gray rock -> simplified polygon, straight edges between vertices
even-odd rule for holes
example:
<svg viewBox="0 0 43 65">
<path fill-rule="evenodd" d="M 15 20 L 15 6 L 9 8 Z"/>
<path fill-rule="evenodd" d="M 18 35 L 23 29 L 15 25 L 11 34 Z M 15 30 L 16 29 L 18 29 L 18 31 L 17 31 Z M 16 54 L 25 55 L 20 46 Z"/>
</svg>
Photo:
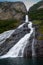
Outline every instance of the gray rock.
<svg viewBox="0 0 43 65">
<path fill-rule="evenodd" d="M 38 33 L 39 26 L 37 25 L 33 25 L 35 28 L 35 39 L 36 39 L 35 43 L 35 47 L 36 57 L 40 58 L 43 57 L 43 33 L 42 35 L 39 31 Z M 41 38 L 42 38 L 42 39 L 41 40 Z"/>
<path fill-rule="evenodd" d="M 0 20 L 13 19 L 22 20 L 25 16 L 25 15 L 27 12 L 26 8 L 23 2 L 0 2 Z"/>
<path fill-rule="evenodd" d="M 3 44 L 0 45 L 0 56 L 6 54 L 9 51 L 9 49 L 14 46 L 26 34 L 30 32 L 30 29 L 27 27 L 28 24 L 24 24 L 24 26 L 20 28 L 17 28 L 15 31 Z M 25 27 L 24 27 L 25 26 Z"/>
<path fill-rule="evenodd" d="M 33 36 L 32 34 L 29 40 L 28 38 L 28 42 L 24 50 L 24 58 L 31 58 L 32 56 L 32 46 Z"/>
</svg>

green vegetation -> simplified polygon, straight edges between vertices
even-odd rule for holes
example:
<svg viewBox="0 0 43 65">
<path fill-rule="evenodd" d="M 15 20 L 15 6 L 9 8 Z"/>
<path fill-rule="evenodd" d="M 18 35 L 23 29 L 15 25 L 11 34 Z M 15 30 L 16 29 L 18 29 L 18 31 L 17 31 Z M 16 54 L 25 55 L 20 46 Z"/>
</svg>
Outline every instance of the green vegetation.
<svg viewBox="0 0 43 65">
<path fill-rule="evenodd" d="M 22 22 L 12 19 L 10 20 L 0 20 L 0 33 L 1 33 L 8 30 L 14 29 L 20 25 L 21 23 Z"/>
<path fill-rule="evenodd" d="M 29 16 L 31 19 L 32 20 L 43 20 L 43 9 L 39 9 L 41 10 L 37 10 L 30 12 L 29 11 Z"/>
<path fill-rule="evenodd" d="M 35 20 L 34 19 L 33 24 L 37 25 L 39 29 L 38 30 L 39 33 L 43 34 L 43 20 Z"/>
<path fill-rule="evenodd" d="M 43 8 L 41 8 L 39 9 L 40 6 L 43 6 L 43 1 L 42 1 L 38 2 L 38 3 L 34 5 L 30 8 L 28 13 L 30 20 L 43 20 Z"/>
<path fill-rule="evenodd" d="M 33 23 L 34 24 L 38 26 L 37 32 L 41 34 L 42 36 L 38 35 L 40 36 L 37 36 L 38 41 L 39 40 L 43 40 L 43 24 L 43 20 L 34 20 Z"/>
<path fill-rule="evenodd" d="M 43 20 L 33 20 L 33 24 L 38 25 L 40 25 L 41 24 Z"/>
<path fill-rule="evenodd" d="M 36 32 L 40 34 L 37 36 L 38 41 L 39 40 L 43 40 L 43 7 L 41 8 L 39 7 L 43 6 L 43 1 L 41 1 L 37 3 L 32 6 L 29 10 L 28 15 L 30 19 L 30 20 L 34 21 L 32 23 L 36 25 L 38 27 Z"/>
<path fill-rule="evenodd" d="M 43 40 L 43 36 L 38 36 L 37 39 L 39 40 Z"/>
</svg>

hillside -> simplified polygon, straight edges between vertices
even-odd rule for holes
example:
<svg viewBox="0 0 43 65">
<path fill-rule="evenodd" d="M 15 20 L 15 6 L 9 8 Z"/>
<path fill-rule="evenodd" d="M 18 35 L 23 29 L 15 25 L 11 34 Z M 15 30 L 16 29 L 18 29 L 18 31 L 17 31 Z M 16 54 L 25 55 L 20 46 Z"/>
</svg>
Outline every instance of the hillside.
<svg viewBox="0 0 43 65">
<path fill-rule="evenodd" d="M 35 26 L 35 38 L 36 42 L 35 40 L 36 46 L 35 44 L 36 51 L 36 55 L 39 57 L 43 57 L 43 1 L 41 1 L 35 4 L 30 8 L 28 13 L 30 21 L 31 20 L 32 20 L 33 26 L 34 28 Z"/>
<path fill-rule="evenodd" d="M 22 23 L 23 23 L 25 19 L 25 15 L 27 11 L 25 6 L 24 3 L 19 1 L 20 2 L 0 2 L 0 25 L 1 23 L 0 28 L 0 33 L 1 33 L 8 30 L 13 29 L 15 29 L 17 27 Z"/>
<path fill-rule="evenodd" d="M 28 13 L 30 20 L 40 20 L 38 19 L 43 20 L 43 1 L 41 1 L 35 4 L 30 8 Z"/>
<path fill-rule="evenodd" d="M 18 19 L 23 19 L 24 15 L 26 12 L 26 8 L 23 2 L 0 2 L 0 20 L 13 19 L 11 18 L 15 19 L 20 20 Z"/>
</svg>

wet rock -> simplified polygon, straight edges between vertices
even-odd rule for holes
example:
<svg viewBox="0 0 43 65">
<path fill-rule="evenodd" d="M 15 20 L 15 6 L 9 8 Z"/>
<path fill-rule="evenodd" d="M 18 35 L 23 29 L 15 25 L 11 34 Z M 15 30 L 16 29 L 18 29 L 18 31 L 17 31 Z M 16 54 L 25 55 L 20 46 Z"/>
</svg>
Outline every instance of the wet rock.
<svg viewBox="0 0 43 65">
<path fill-rule="evenodd" d="M 36 47 L 35 45 L 36 51 L 36 56 L 39 58 L 43 57 L 43 40 L 37 40 Z"/>
<path fill-rule="evenodd" d="M 27 27 L 28 24 L 25 23 L 24 26 L 21 27 L 21 28 L 18 28 L 13 33 L 8 39 L 6 39 L 6 41 L 4 43 L 0 45 L 0 56 L 6 54 L 9 51 L 10 48 L 12 48 L 25 35 L 30 32 L 30 29 Z M 25 27 L 24 26 L 25 26 Z M 24 31 L 25 30 L 25 31 Z"/>
<path fill-rule="evenodd" d="M 35 39 L 36 39 L 35 43 L 35 47 L 36 57 L 41 58 L 43 57 L 43 34 L 42 34 L 38 31 L 39 27 L 39 25 L 37 25 L 33 24 L 33 27 L 35 27 Z"/>
<path fill-rule="evenodd" d="M 24 50 L 24 58 L 32 58 L 32 45 L 33 39 L 33 35 L 31 35 L 31 36 L 28 40 L 27 44 Z"/>
</svg>

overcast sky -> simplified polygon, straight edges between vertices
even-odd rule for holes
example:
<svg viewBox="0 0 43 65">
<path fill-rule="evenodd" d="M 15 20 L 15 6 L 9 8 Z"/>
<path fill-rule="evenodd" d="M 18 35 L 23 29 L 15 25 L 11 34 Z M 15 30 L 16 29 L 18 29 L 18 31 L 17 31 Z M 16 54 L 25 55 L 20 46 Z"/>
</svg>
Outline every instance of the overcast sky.
<svg viewBox="0 0 43 65">
<path fill-rule="evenodd" d="M 1 1 L 15 1 L 13 2 L 17 1 L 21 1 L 24 2 L 28 10 L 30 8 L 28 7 L 32 7 L 31 6 L 41 0 L 0 0 Z"/>
</svg>

